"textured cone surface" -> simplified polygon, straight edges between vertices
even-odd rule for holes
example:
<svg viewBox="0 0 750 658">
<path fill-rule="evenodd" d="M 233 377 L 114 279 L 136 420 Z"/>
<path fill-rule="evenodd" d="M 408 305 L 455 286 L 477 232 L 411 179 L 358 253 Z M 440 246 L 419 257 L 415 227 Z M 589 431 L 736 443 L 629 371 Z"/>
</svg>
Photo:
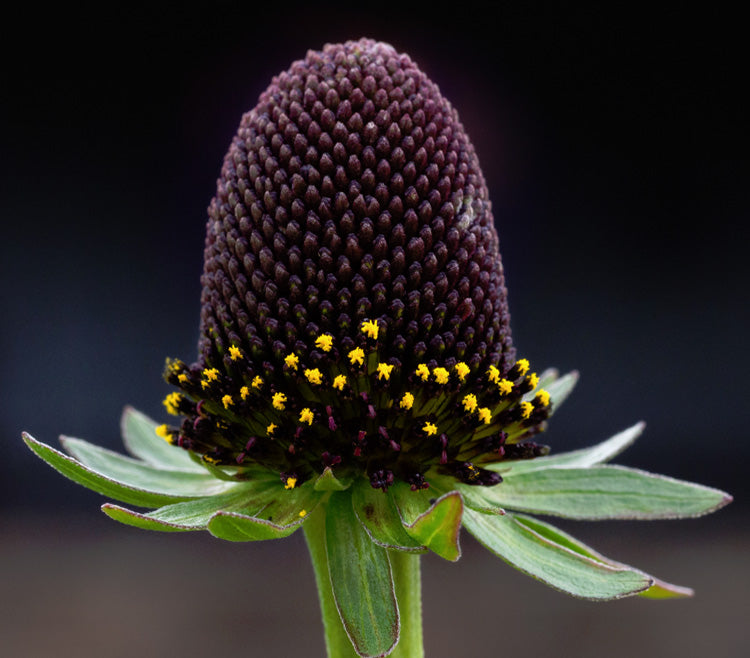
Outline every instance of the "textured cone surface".
<svg viewBox="0 0 750 658">
<path fill-rule="evenodd" d="M 311 350 L 319 332 L 329 332 L 345 345 L 364 318 L 378 318 L 387 324 L 391 355 L 402 360 L 461 359 L 475 366 L 493 363 L 505 373 L 513 360 L 504 278 L 486 186 L 473 148 L 452 106 L 413 61 L 386 44 L 362 40 L 324 47 L 323 52 L 312 52 L 275 78 L 254 109 L 245 114 L 225 160 L 209 210 L 203 278 L 200 353 L 201 365 L 219 366 L 229 344 L 239 345 L 255 362 L 274 361 L 292 349 Z"/>
</svg>

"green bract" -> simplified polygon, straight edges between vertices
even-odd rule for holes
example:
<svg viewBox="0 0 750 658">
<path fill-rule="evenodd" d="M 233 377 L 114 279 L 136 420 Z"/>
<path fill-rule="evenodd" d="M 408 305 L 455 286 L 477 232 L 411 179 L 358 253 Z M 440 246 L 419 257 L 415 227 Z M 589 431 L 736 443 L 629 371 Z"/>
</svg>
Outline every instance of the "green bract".
<svg viewBox="0 0 750 658">
<path fill-rule="evenodd" d="M 689 596 L 692 590 L 665 583 L 635 568 L 608 559 L 552 525 L 528 516 L 527 512 L 577 519 L 656 519 L 690 517 L 709 513 L 728 503 L 732 497 L 720 490 L 606 463 L 634 441 L 643 430 L 642 422 L 591 448 L 529 460 L 505 461 L 492 466 L 502 474 L 503 482 L 493 486 L 473 486 L 439 474 L 429 480 L 429 488 L 413 491 L 405 482 L 396 482 L 385 491 L 373 488 L 367 475 L 340 482 L 330 468 L 317 478 L 290 489 L 272 471 L 259 467 L 254 471 L 218 467 L 162 440 L 156 433 L 157 424 L 130 407 L 123 414 L 122 428 L 125 446 L 133 456 L 126 457 L 78 439 L 61 439 L 68 456 L 24 434 L 25 443 L 42 459 L 74 481 L 115 500 L 154 511 L 140 512 L 106 502 L 101 509 L 111 518 L 135 527 L 169 532 L 207 530 L 216 537 L 236 542 L 282 538 L 304 526 L 315 566 L 326 623 L 337 613 L 341 621 L 340 636 L 350 641 L 359 656 L 383 656 L 392 651 L 402 636 L 396 655 L 408 655 L 422 645 L 412 637 L 421 633 L 419 618 L 407 600 L 419 586 L 418 554 L 430 550 L 452 562 L 460 557 L 459 531 L 462 525 L 486 547 L 514 567 L 559 590 L 588 599 L 613 599 L 634 595 L 656 598 Z M 575 384 L 575 374 L 559 378 L 553 370 L 540 375 L 556 409 Z M 336 629 L 327 628 L 329 652 L 336 641 Z"/>
</svg>

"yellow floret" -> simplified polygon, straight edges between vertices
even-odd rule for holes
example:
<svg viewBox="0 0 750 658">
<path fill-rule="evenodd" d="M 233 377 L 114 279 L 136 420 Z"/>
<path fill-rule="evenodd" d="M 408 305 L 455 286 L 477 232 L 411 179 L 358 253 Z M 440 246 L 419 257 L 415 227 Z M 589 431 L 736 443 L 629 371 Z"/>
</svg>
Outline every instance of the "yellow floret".
<svg viewBox="0 0 750 658">
<path fill-rule="evenodd" d="M 430 371 L 428 366 L 423 363 L 419 364 L 415 372 L 416 375 L 422 379 L 422 381 L 427 381 L 430 375 Z"/>
<path fill-rule="evenodd" d="M 167 397 L 163 400 L 163 404 L 169 414 L 174 415 L 179 415 L 179 406 L 182 400 L 182 396 L 178 392 L 173 392 L 166 396 Z"/>
<path fill-rule="evenodd" d="M 172 442 L 170 433 L 167 424 L 163 424 L 156 427 L 155 430 L 156 435 L 162 438 L 169 443 Z"/>
<path fill-rule="evenodd" d="M 210 382 L 218 380 L 219 371 L 215 368 L 204 369 L 202 373 L 206 380 Z"/>
<path fill-rule="evenodd" d="M 487 424 L 491 423 L 491 412 L 489 408 L 483 407 L 484 408 L 479 408 L 477 412 L 480 420 Z"/>
<path fill-rule="evenodd" d="M 231 396 L 227 394 L 222 397 L 222 402 L 225 408 L 225 409 L 229 409 L 230 406 L 234 404 L 233 400 Z"/>
<path fill-rule="evenodd" d="M 304 375 L 311 384 L 318 385 L 322 384 L 322 374 L 319 369 L 315 368 L 316 369 L 307 369 L 304 371 Z"/>
<path fill-rule="evenodd" d="M 229 354 L 232 361 L 235 361 L 241 358 L 242 358 L 242 353 L 240 349 L 236 346 L 232 345 L 229 349 Z"/>
<path fill-rule="evenodd" d="M 525 375 L 528 372 L 530 365 L 529 361 L 526 359 L 521 359 L 514 364 L 518 369 L 521 376 Z"/>
<path fill-rule="evenodd" d="M 301 511 L 300 509 L 299 516 L 300 518 L 304 518 L 307 514 L 307 511 L 303 509 Z"/>
<path fill-rule="evenodd" d="M 513 389 L 513 383 L 508 380 L 504 378 L 497 382 L 498 388 L 501 395 L 507 395 L 511 393 Z"/>
<path fill-rule="evenodd" d="M 348 357 L 351 364 L 363 365 L 364 361 L 364 352 L 361 348 L 357 347 L 352 350 L 348 353 Z"/>
<path fill-rule="evenodd" d="M 305 422 L 309 425 L 312 425 L 314 419 L 314 415 L 310 408 L 304 408 L 301 412 L 299 417 L 299 421 L 303 423 Z"/>
<path fill-rule="evenodd" d="M 379 363 L 377 366 L 378 380 L 385 379 L 386 381 L 390 379 L 391 372 L 395 366 L 389 364 L 383 363 Z"/>
<path fill-rule="evenodd" d="M 259 376 L 255 376 L 252 381 L 251 384 L 253 388 L 260 388 L 263 384 L 263 379 Z"/>
<path fill-rule="evenodd" d="M 272 436 L 277 426 L 276 424 L 272 423 L 271 423 L 267 426 L 266 431 L 268 436 Z"/>
<path fill-rule="evenodd" d="M 294 353 L 290 353 L 285 357 L 284 361 L 286 366 L 291 369 L 297 370 L 299 361 L 299 357 Z"/>
<path fill-rule="evenodd" d="M 463 398 L 462 402 L 464 409 L 469 413 L 473 413 L 477 408 L 478 404 L 476 396 L 473 394 L 468 394 Z"/>
<path fill-rule="evenodd" d="M 530 386 L 531 390 L 535 389 L 539 383 L 539 376 L 535 373 L 533 373 L 528 376 L 527 380 Z"/>
<path fill-rule="evenodd" d="M 287 396 L 281 392 L 273 393 L 272 400 L 272 404 L 274 408 L 278 410 L 282 410 L 285 408 L 285 404 L 287 400 Z"/>
<path fill-rule="evenodd" d="M 490 365 L 487 372 L 489 382 L 498 383 L 500 376 L 500 372 L 498 368 L 494 365 Z"/>
<path fill-rule="evenodd" d="M 344 387 L 346 386 L 347 380 L 346 376 L 342 374 L 335 376 L 332 385 L 332 387 L 337 389 L 343 391 Z"/>
<path fill-rule="evenodd" d="M 533 404 L 527 401 L 523 401 L 520 406 L 523 419 L 528 419 L 533 411 Z"/>
<path fill-rule="evenodd" d="M 537 393 L 535 397 L 539 401 L 542 406 L 549 406 L 551 399 L 550 395 L 546 389 L 540 389 Z"/>
<path fill-rule="evenodd" d="M 399 403 L 400 408 L 408 410 L 412 408 L 414 401 L 414 396 L 409 392 L 405 392 Z"/>
<path fill-rule="evenodd" d="M 426 422 L 422 428 L 423 431 L 429 436 L 435 435 L 437 432 L 437 426 L 430 422 Z"/>
<path fill-rule="evenodd" d="M 295 487 L 297 482 L 297 478 L 295 477 L 287 477 L 285 481 L 284 488 L 288 490 L 296 488 Z"/>
<path fill-rule="evenodd" d="M 449 380 L 449 372 L 445 368 L 441 367 L 437 367 L 433 370 L 433 374 L 437 383 L 443 385 L 441 384 L 446 384 Z"/>
<path fill-rule="evenodd" d="M 240 396 L 243 401 L 246 400 L 250 393 L 250 389 L 246 386 L 242 386 L 240 390 Z"/>
<path fill-rule="evenodd" d="M 186 384 L 189 380 L 189 379 L 188 375 L 184 373 L 180 373 L 178 376 L 178 381 L 182 384 Z"/>
<path fill-rule="evenodd" d="M 470 371 L 470 369 L 466 363 L 462 362 L 457 362 L 454 367 L 457 373 L 460 381 L 463 382 Z"/>
<path fill-rule="evenodd" d="M 361 330 L 366 336 L 372 339 L 377 340 L 378 336 L 379 328 L 377 321 L 365 320 L 362 325 Z"/>
<path fill-rule="evenodd" d="M 318 348 L 325 352 L 329 352 L 332 348 L 333 340 L 333 336 L 329 334 L 323 334 L 316 338 L 315 344 Z"/>
</svg>

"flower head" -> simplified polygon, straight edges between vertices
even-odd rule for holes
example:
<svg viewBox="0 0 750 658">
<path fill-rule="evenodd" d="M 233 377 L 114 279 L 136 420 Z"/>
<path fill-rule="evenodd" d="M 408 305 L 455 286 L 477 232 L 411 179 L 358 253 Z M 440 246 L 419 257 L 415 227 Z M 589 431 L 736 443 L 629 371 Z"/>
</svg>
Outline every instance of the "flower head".
<svg viewBox="0 0 750 658">
<path fill-rule="evenodd" d="M 102 509 L 113 518 L 138 527 L 168 531 L 208 529 L 215 536 L 234 541 L 279 538 L 304 525 L 320 587 L 331 587 L 336 615 L 360 656 L 387 656 L 399 638 L 399 613 L 392 579 L 406 572 L 401 557 L 430 550 L 450 560 L 458 559 L 461 524 L 508 563 L 561 590 L 596 600 L 638 594 L 660 597 L 685 595 L 690 592 L 608 559 L 550 525 L 524 515 L 535 512 L 581 519 L 658 518 L 704 514 L 731 500 L 723 492 L 630 469 L 603 465 L 639 435 L 640 424 L 590 449 L 552 456 L 533 440 L 576 383 L 577 374 L 534 373 L 527 359 L 516 359 L 511 339 L 504 277 L 488 195 L 475 152 L 453 107 L 414 62 L 388 45 L 364 39 L 313 51 L 275 78 L 254 109 L 245 114 L 225 159 L 207 224 L 197 362 L 168 361 L 164 378 L 177 389 L 166 396 L 163 407 L 179 421 L 160 425 L 129 409 L 122 420 L 126 446 L 135 458 L 123 457 L 76 439 L 63 440 L 69 457 L 25 435 L 29 447 L 69 478 L 117 500 L 155 510 L 145 514 L 107 503 Z M 362 624 L 360 588 L 366 576 L 368 620 Z"/>
</svg>

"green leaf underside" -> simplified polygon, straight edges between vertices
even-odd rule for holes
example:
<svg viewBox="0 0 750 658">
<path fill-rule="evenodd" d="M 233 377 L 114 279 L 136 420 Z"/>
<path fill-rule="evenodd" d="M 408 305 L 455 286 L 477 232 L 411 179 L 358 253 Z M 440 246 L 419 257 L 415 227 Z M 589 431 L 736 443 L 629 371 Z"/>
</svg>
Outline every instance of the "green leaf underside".
<svg viewBox="0 0 750 658">
<path fill-rule="evenodd" d="M 188 452 L 181 448 L 169 444 L 154 432 L 158 424 L 142 413 L 130 407 L 126 407 L 121 418 L 121 430 L 124 444 L 127 450 L 134 456 L 141 459 L 149 464 L 165 469 L 188 471 L 204 472 L 203 468 L 192 461 Z"/>
<path fill-rule="evenodd" d="M 157 493 L 192 498 L 202 497 L 225 492 L 237 483 L 220 481 L 207 472 L 167 470 L 141 462 L 77 438 L 61 437 L 61 442 L 66 450 L 70 454 L 85 467 L 105 477 L 125 485 Z"/>
<path fill-rule="evenodd" d="M 532 472 L 508 473 L 501 484 L 485 489 L 487 499 L 506 509 L 584 520 L 623 519 L 666 519 L 694 517 L 712 512 L 729 502 L 732 498 L 721 491 L 696 484 L 621 466 L 605 465 L 588 468 L 551 468 Z"/>
<path fill-rule="evenodd" d="M 387 550 L 373 542 L 357 519 L 353 508 L 351 495 L 346 492 L 334 492 L 331 496 L 326 509 L 326 546 L 330 578 L 334 599 L 345 630 L 358 654 L 362 656 L 386 656 L 398 641 L 400 630 L 399 615 Z"/>
<path fill-rule="evenodd" d="M 257 513 L 263 506 L 263 502 L 255 497 L 253 487 L 238 484 L 235 491 L 209 497 L 167 505 L 145 515 L 113 504 L 104 504 L 101 509 L 110 517 L 120 522 L 143 529 L 170 532 L 205 530 L 211 517 L 218 511 L 234 511 L 250 515 Z"/>
<path fill-rule="evenodd" d="M 584 556 L 617 568 L 627 568 L 635 571 L 639 570 L 606 557 L 597 552 L 570 535 L 547 523 L 534 518 L 517 514 L 513 516 L 518 523 L 548 540 Z M 671 584 L 646 574 L 653 581 L 653 585 L 636 595 L 646 598 L 660 599 L 671 598 L 682 598 L 692 596 L 694 591 L 689 588 Z"/>
<path fill-rule="evenodd" d="M 387 490 L 398 511 L 407 533 L 421 544 L 445 559 L 451 561 L 457 561 L 461 554 L 459 538 L 463 508 L 463 503 L 459 491 L 449 491 L 438 498 L 434 496 L 439 491 L 435 488 L 413 492 L 409 485 L 403 482 L 397 482 Z"/>
<path fill-rule="evenodd" d="M 208 521 L 207 528 L 211 534 L 219 538 L 231 541 L 256 541 L 286 537 L 296 531 L 304 521 L 305 517 L 317 506 L 325 494 L 315 490 L 312 481 L 297 489 L 287 490 L 280 484 L 266 485 L 267 489 L 262 493 L 266 503 L 254 514 L 240 512 L 231 508 L 217 511 Z"/>
<path fill-rule="evenodd" d="M 391 497 L 378 490 L 373 489 L 369 482 L 362 479 L 352 487 L 352 503 L 357 517 L 372 541 L 386 548 L 410 552 L 424 552 L 428 549 L 409 535 L 403 526 L 397 509 Z"/>
<path fill-rule="evenodd" d="M 188 500 L 197 496 L 180 495 L 160 493 L 121 483 L 87 468 L 77 461 L 24 433 L 23 440 L 34 453 L 63 475 L 81 485 L 99 493 L 125 503 L 143 507 L 155 508 L 167 504 Z"/>
<path fill-rule="evenodd" d="M 505 514 L 505 510 L 484 494 L 488 487 L 467 485 L 459 483 L 455 487 L 460 493 L 466 506 L 477 511 L 487 514 L 496 514 L 500 515 Z"/>
<path fill-rule="evenodd" d="M 607 565 L 554 542 L 517 521 L 511 513 L 501 516 L 484 514 L 468 509 L 464 513 L 464 526 L 481 543 L 492 552 L 517 569 L 555 588 L 578 597 L 595 600 L 604 600 L 620 598 L 644 591 L 652 585 L 651 579 L 643 573 L 629 569 Z"/>
<path fill-rule="evenodd" d="M 583 449 L 536 458 L 532 460 L 522 460 L 501 462 L 487 467 L 500 472 L 510 471 L 514 474 L 528 472 L 550 468 L 586 468 L 607 462 L 622 452 L 633 443 L 642 434 L 646 423 L 640 422 L 596 445 Z"/>
</svg>

